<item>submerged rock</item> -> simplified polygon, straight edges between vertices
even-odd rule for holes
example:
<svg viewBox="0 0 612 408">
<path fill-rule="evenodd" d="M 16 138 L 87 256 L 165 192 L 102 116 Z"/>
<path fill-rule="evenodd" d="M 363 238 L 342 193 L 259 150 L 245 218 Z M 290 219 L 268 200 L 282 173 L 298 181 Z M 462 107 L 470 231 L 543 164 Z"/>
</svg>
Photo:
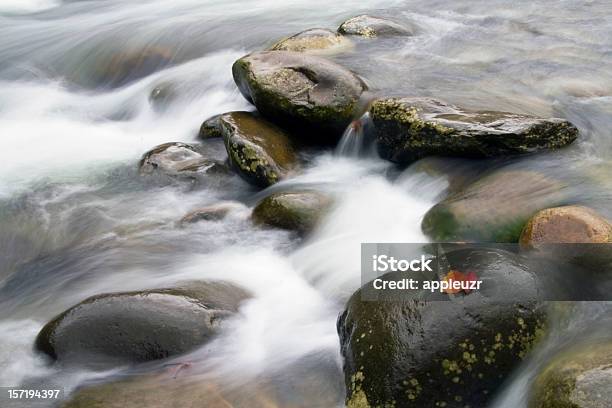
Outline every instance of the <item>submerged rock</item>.
<svg viewBox="0 0 612 408">
<path fill-rule="evenodd" d="M 380 156 L 396 163 L 409 163 L 426 156 L 433 155 L 471 157 L 492 157 L 508 155 L 530 153 L 542 150 L 558 149 L 571 143 L 578 137 L 578 129 L 568 121 L 556 118 L 545 119 L 503 112 L 487 111 L 468 111 L 433 99 L 423 98 L 390 98 L 375 100 L 369 109 Z"/>
<path fill-rule="evenodd" d="M 481 289 L 465 295 L 441 295 L 447 299 L 431 301 L 415 299 L 417 291 L 407 291 L 402 299 L 370 301 L 362 296 L 364 288 L 353 294 L 338 321 L 338 329 L 344 366 L 348 408 L 377 407 L 484 407 L 512 371 L 544 335 L 546 316 L 537 298 L 536 277 L 514 259 L 512 254 L 499 250 L 472 249 L 454 252 L 449 255 L 450 265 L 467 262 L 468 267 L 485 283 Z M 495 285 L 487 287 L 486 281 Z"/>
<path fill-rule="evenodd" d="M 167 176 L 171 178 L 186 179 L 193 181 L 198 181 L 207 174 L 226 174 L 229 170 L 223 162 L 205 157 L 197 146 L 178 142 L 171 142 L 157 146 L 145 154 L 141 160 L 139 166 L 140 173 L 143 175 L 158 175 Z"/>
<path fill-rule="evenodd" d="M 147 76 L 167 66 L 171 63 L 174 56 L 174 52 L 168 48 L 160 47 L 148 47 L 138 50 L 131 50 L 117 53 L 110 55 L 104 55 L 103 59 L 97 62 L 95 69 L 94 76 L 96 83 L 103 86 L 116 87 L 122 86 L 136 80 Z"/>
<path fill-rule="evenodd" d="M 345 129 L 357 113 L 360 97 L 366 86 L 357 76 L 348 70 L 324 58 L 290 51 L 264 51 L 250 54 L 236 61 L 232 68 L 235 82 L 243 95 L 256 106 L 259 112 L 270 119 L 291 127 L 310 132 L 304 132 L 304 142 L 337 142 Z"/>
<path fill-rule="evenodd" d="M 360 15 L 349 19 L 342 23 L 338 29 L 338 33 L 346 35 L 356 35 L 368 38 L 390 36 L 409 36 L 415 34 L 415 28 L 403 25 L 385 18 L 375 17 L 367 15 Z"/>
<path fill-rule="evenodd" d="M 602 408 L 609 407 L 612 400 L 612 343 L 602 344 L 589 344 L 566 351 L 557 356 L 548 364 L 543 369 L 532 384 L 530 399 L 528 406 L 532 408 Z"/>
<path fill-rule="evenodd" d="M 535 247 L 539 244 L 562 243 L 579 243 L 602 244 L 612 242 L 612 225 L 604 218 L 592 209 L 580 206 L 566 206 L 562 207 L 550 208 L 540 211 L 531 218 L 522 231 L 520 238 L 521 245 L 525 247 Z"/>
<path fill-rule="evenodd" d="M 422 223 L 422 231 L 435 241 L 452 242 L 468 241 L 473 242 L 518 242 L 522 229 L 531 216 L 539 210 L 564 203 L 567 198 L 563 190 L 564 184 L 536 172 L 519 170 L 502 170 L 484 177 L 438 203 L 427 212 Z"/>
<path fill-rule="evenodd" d="M 312 230 L 317 224 L 322 217 L 331 206 L 332 202 L 330 197 L 319 192 L 311 191 L 291 191 L 285 192 L 275 193 L 263 199 L 254 209 L 252 215 L 253 221 L 256 223 L 289 230 L 296 231 L 300 233 L 306 233 Z"/>
<path fill-rule="evenodd" d="M 207 119 L 202 123 L 198 136 L 201 139 L 206 139 L 217 138 L 222 137 L 222 130 L 221 126 L 220 121 L 222 114 L 218 114 L 211 117 Z"/>
<path fill-rule="evenodd" d="M 208 341 L 216 334 L 224 319 L 236 312 L 240 303 L 250 296 L 246 291 L 229 283 L 212 281 L 190 282 L 174 288 L 104 294 L 91 297 L 61 313 L 43 327 L 36 339 L 36 348 L 55 359 L 82 363 L 98 359 L 105 364 L 150 361 L 184 353 Z"/>
<path fill-rule="evenodd" d="M 262 187 L 266 187 L 275 183 L 287 176 L 297 165 L 297 155 L 287 134 L 280 128 L 250 112 L 231 112 L 224 115 L 219 119 L 227 152 L 232 165 L 245 180 L 252 184 Z"/>
<path fill-rule="evenodd" d="M 197 209 L 192 211 L 187 214 L 180 220 L 180 224 L 192 224 L 201 221 L 216 221 L 224 219 L 230 212 L 246 208 L 246 207 L 240 204 L 232 202 L 226 202 Z"/>
<path fill-rule="evenodd" d="M 329 51 L 346 47 L 350 45 L 350 40 L 339 34 L 331 30 L 318 28 L 303 31 L 280 41 L 271 46 L 268 50 L 280 51 L 313 52 Z"/>
</svg>

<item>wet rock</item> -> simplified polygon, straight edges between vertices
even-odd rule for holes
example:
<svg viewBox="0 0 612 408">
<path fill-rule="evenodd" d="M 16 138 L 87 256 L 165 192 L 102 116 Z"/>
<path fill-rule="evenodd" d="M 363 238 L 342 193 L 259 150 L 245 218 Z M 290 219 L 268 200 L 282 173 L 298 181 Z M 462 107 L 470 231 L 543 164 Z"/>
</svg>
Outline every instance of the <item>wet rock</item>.
<svg viewBox="0 0 612 408">
<path fill-rule="evenodd" d="M 366 15 L 360 15 L 349 19 L 342 23 L 338 29 L 338 33 L 345 35 L 356 35 L 369 38 L 391 36 L 409 36 L 415 34 L 415 28 L 397 23 L 388 19 Z"/>
<path fill-rule="evenodd" d="M 266 187 L 273 184 L 286 177 L 297 165 L 297 156 L 287 134 L 280 128 L 250 112 L 232 112 L 223 115 L 219 120 L 222 130 L 224 140 L 229 159 L 232 165 L 246 181 L 257 186 Z"/>
<path fill-rule="evenodd" d="M 210 281 L 184 283 L 183 287 L 105 294 L 93 296 L 70 308 L 54 318 L 42 328 L 36 339 L 36 348 L 55 359 L 80 363 L 98 360 L 106 364 L 149 361 L 185 353 L 208 341 L 216 334 L 224 319 L 236 312 L 239 304 L 250 296 L 246 291 L 229 283 Z"/>
<path fill-rule="evenodd" d="M 217 138 L 222 137 L 222 132 L 221 125 L 219 120 L 222 116 L 220 113 L 219 115 L 215 115 L 207 119 L 202 123 L 198 136 L 201 139 L 206 139 Z"/>
<path fill-rule="evenodd" d="M 351 41 L 336 32 L 326 29 L 316 28 L 303 31 L 290 37 L 284 39 L 271 46 L 268 50 L 281 51 L 312 52 L 330 51 L 348 47 Z"/>
<path fill-rule="evenodd" d="M 572 143 L 578 136 L 578 129 L 566 120 L 555 118 L 545 119 L 503 112 L 485 111 L 468 111 L 433 99 L 423 98 L 388 98 L 374 101 L 369 109 L 380 156 L 396 163 L 409 163 L 426 156 L 433 155 L 469 157 L 491 157 L 530 153 L 542 150 L 556 149 Z"/>
<path fill-rule="evenodd" d="M 535 275 L 528 271 L 509 253 L 500 250 L 482 249 L 458 250 L 448 255 L 452 269 L 457 262 L 466 265 L 485 282 L 480 290 L 461 295 L 439 294 L 447 298 L 433 301 L 417 300 L 418 291 L 406 291 L 400 299 L 371 301 L 362 296 L 364 288 L 353 294 L 338 321 L 338 325 L 347 391 L 347 408 L 374 407 L 484 407 L 512 371 L 545 334 L 546 315 L 537 298 Z"/>
<path fill-rule="evenodd" d="M 528 408 L 602 408 L 609 407 L 612 400 L 612 343 L 605 344 L 589 344 L 566 351 L 557 356 L 542 370 L 533 383 Z"/>
<path fill-rule="evenodd" d="M 140 174 L 145 175 L 157 175 L 166 176 L 171 178 L 186 179 L 195 182 L 199 181 L 205 176 L 209 174 L 226 174 L 230 171 L 223 162 L 205 157 L 198 146 L 177 142 L 170 142 L 158 146 L 146 153 L 141 160 L 139 166 Z"/>
<path fill-rule="evenodd" d="M 291 191 L 285 192 L 275 193 L 263 199 L 253 210 L 252 216 L 254 223 L 305 233 L 311 231 L 317 224 L 321 218 L 331 206 L 332 202 L 330 197 L 319 192 L 311 191 Z"/>
<path fill-rule="evenodd" d="M 612 242 L 612 225 L 604 218 L 592 209 L 580 206 L 565 206 L 541 210 L 533 216 L 525 226 L 520 237 L 520 244 L 525 247 L 535 247 L 539 244 L 560 243 L 581 243 L 602 244 Z"/>
<path fill-rule="evenodd" d="M 149 95 L 149 101 L 155 110 L 162 111 L 166 109 L 171 103 L 171 102 L 177 98 L 177 93 L 174 85 L 170 83 L 163 83 L 159 84 L 152 89 Z"/>
<path fill-rule="evenodd" d="M 303 142 L 332 143 L 338 141 L 346 127 L 357 113 L 360 96 L 367 87 L 358 77 L 348 70 L 326 59 L 308 54 L 286 51 L 264 51 L 250 54 L 236 61 L 233 66 L 234 79 L 242 94 L 255 105 L 260 113 L 274 121 L 304 131 Z"/>
<path fill-rule="evenodd" d="M 116 53 L 112 55 L 105 55 L 103 60 L 98 61 L 94 75 L 96 83 L 103 86 L 116 87 L 120 87 L 138 79 L 143 78 L 169 65 L 172 61 L 174 54 L 172 50 L 162 47 L 148 47 L 143 49 L 132 50 Z"/>
<path fill-rule="evenodd" d="M 568 198 L 564 190 L 565 185 L 561 182 L 547 177 L 537 172 L 520 170 L 502 170 L 486 176 L 471 184 L 463 190 L 450 196 L 434 206 L 426 214 L 422 223 L 423 232 L 435 241 L 448 242 L 506 242 L 513 243 L 518 242 L 522 229 L 531 216 L 539 210 L 552 206 L 564 204 Z"/>
<path fill-rule="evenodd" d="M 216 221 L 224 219 L 230 212 L 246 208 L 242 205 L 237 203 L 228 202 L 226 203 L 222 203 L 205 207 L 194 210 L 185 215 L 180 221 L 180 225 L 196 223 L 202 221 Z"/>
</svg>

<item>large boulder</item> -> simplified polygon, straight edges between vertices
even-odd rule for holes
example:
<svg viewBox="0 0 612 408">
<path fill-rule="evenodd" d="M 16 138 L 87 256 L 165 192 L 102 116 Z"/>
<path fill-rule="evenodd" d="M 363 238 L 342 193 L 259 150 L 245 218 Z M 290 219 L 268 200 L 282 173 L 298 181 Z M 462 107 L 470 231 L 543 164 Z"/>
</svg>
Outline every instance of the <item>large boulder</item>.
<svg viewBox="0 0 612 408">
<path fill-rule="evenodd" d="M 612 343 L 604 343 L 602 344 L 586 344 L 561 353 L 552 359 L 541 371 L 532 384 L 532 388 L 530 393 L 529 408 L 604 408 L 609 407 L 612 400 Z"/>
<path fill-rule="evenodd" d="M 193 182 L 199 182 L 206 178 L 208 174 L 226 174 L 230 171 L 223 162 L 213 159 L 207 157 L 199 146 L 178 142 L 170 142 L 155 147 L 151 150 L 144 154 L 139 164 L 139 170 L 141 175 L 155 176 L 159 178 L 165 178 L 185 180 Z"/>
<path fill-rule="evenodd" d="M 377 301 L 370 301 L 364 286 L 352 296 L 338 321 L 338 325 L 347 391 L 347 408 L 376 407 L 484 407 L 512 371 L 544 335 L 546 328 L 546 314 L 537 296 L 537 278 L 509 253 L 500 250 L 482 249 L 468 249 L 447 253 L 452 269 L 470 268 L 484 282 L 481 289 L 465 294 L 448 295 L 444 293 L 436 300 L 422 300 L 420 290 L 409 291 L 399 296 L 386 298 L 388 292 L 381 292 Z"/>
<path fill-rule="evenodd" d="M 426 214 L 422 222 L 422 231 L 435 241 L 448 242 L 459 242 L 464 241 L 481 242 L 517 243 L 524 226 L 531 216 L 541 209 L 565 203 L 568 198 L 564 190 L 565 186 L 562 182 L 555 180 L 536 172 L 523 170 L 501 170 L 481 178 L 464 189 L 451 195 L 431 208 Z"/>
<path fill-rule="evenodd" d="M 426 156 L 432 155 L 470 157 L 492 157 L 528 153 L 559 148 L 572 143 L 578 136 L 578 129 L 566 120 L 555 118 L 546 119 L 503 112 L 487 111 L 469 111 L 430 98 L 387 98 L 375 100 L 371 105 L 370 112 L 375 137 L 381 157 L 397 163 L 409 163 Z"/>
<path fill-rule="evenodd" d="M 283 51 L 264 51 L 250 54 L 236 61 L 232 68 L 235 82 L 243 95 L 257 107 L 258 111 L 265 116 L 282 124 L 304 130 L 304 142 L 337 142 L 346 127 L 358 113 L 360 98 L 366 87 L 362 80 L 350 71 L 324 58 L 297 52 Z"/>
<path fill-rule="evenodd" d="M 295 231 L 299 233 L 306 233 L 312 230 L 331 206 L 332 201 L 330 197 L 319 192 L 313 191 L 291 191 L 275 193 L 265 198 L 257 204 L 253 211 L 252 216 L 253 221 L 258 224 Z"/>
<path fill-rule="evenodd" d="M 351 18 L 345 21 L 339 26 L 338 31 L 340 34 L 347 35 L 355 35 L 368 38 L 392 36 L 409 36 L 414 34 L 416 30 L 412 27 L 400 24 L 391 20 L 384 18 L 365 15 L 360 15 Z"/>
<path fill-rule="evenodd" d="M 174 288 L 104 294 L 91 297 L 70 308 L 54 318 L 43 327 L 36 339 L 36 348 L 54 358 L 66 362 L 98 361 L 107 364 L 150 361 L 184 353 L 210 340 L 218 331 L 224 319 L 237 311 L 240 303 L 250 296 L 246 291 L 229 283 L 217 281 L 190 282 Z"/>
<path fill-rule="evenodd" d="M 262 187 L 266 187 L 275 183 L 286 177 L 297 165 L 297 155 L 287 134 L 280 128 L 250 112 L 232 112 L 223 115 L 219 120 L 227 153 L 231 164 L 244 179 L 250 183 Z"/>
<path fill-rule="evenodd" d="M 522 230 L 519 243 L 524 247 L 536 247 L 541 244 L 568 243 L 606 244 L 612 242 L 612 225 L 604 218 L 593 210 L 582 206 L 565 206 L 561 207 L 549 208 L 540 211 L 532 217 Z"/>
<path fill-rule="evenodd" d="M 329 29 L 315 28 L 304 31 L 279 41 L 270 47 L 269 50 L 280 51 L 311 52 L 329 52 L 347 47 L 352 43 L 347 38 Z"/>
</svg>

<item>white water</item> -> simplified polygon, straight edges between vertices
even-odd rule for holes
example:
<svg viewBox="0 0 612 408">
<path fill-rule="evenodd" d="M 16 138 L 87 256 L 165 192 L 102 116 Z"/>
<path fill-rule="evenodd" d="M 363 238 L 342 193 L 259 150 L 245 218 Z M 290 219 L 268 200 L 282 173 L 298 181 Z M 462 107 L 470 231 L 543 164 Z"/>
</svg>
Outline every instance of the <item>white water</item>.
<svg viewBox="0 0 612 408">
<path fill-rule="evenodd" d="M 384 42 L 336 58 L 368 79 L 372 86 L 412 95 L 435 96 L 477 107 L 566 116 L 580 125 L 584 139 L 571 159 L 582 164 L 609 159 L 612 78 L 606 67 L 610 61 L 611 8 L 607 1 L 583 2 L 562 1 L 555 9 L 543 3 L 515 5 L 499 2 L 395 2 L 372 0 L 357 5 L 350 1 L 198 1 L 192 0 L 118 1 L 0 1 L 0 195 L 12 212 L 0 213 L 3 230 L 0 239 L 3 256 L 0 281 L 0 386 L 14 386 L 35 377 L 60 378 L 69 389 L 89 378 L 114 374 L 64 370 L 59 373 L 31 349 L 33 340 L 41 326 L 55 314 L 93 294 L 170 285 L 185 279 L 219 278 L 234 281 L 253 292 L 254 298 L 246 303 L 223 336 L 200 351 L 208 356 L 197 371 L 246 383 L 271 372 L 283 372 L 304 359 L 325 356 L 340 365 L 336 320 L 348 296 L 360 285 L 359 259 L 360 242 L 419 242 L 426 239 L 420 231 L 421 216 L 440 198 L 448 184 L 444 177 L 435 178 L 410 169 L 398 177 L 387 177 L 393 166 L 364 153 L 357 132 L 348 132 L 338 154 L 321 153 L 303 174 L 274 188 L 310 185 L 336 195 L 335 209 L 305 243 L 298 243 L 286 232 L 253 228 L 246 206 L 221 222 L 205 222 L 180 230 L 175 222 L 192 209 L 222 201 L 251 202 L 256 191 L 236 178 L 193 191 L 175 187 L 141 187 L 131 174 L 143 152 L 168 140 L 193 142 L 201 121 L 216 113 L 253 108 L 238 94 L 231 76 L 231 63 L 246 52 L 265 47 L 277 38 L 314 26 L 334 28 L 342 19 L 367 11 L 415 22 L 421 34 L 402 43 Z M 146 47 L 171 49 L 171 63 L 120 88 L 96 87 L 96 68 L 113 54 Z M 553 172 L 570 172 L 565 157 L 526 159 L 523 166 Z M 519 404 L 530 368 L 511 385 L 504 404 Z M 151 90 L 168 85 L 176 97 L 162 107 L 150 101 Z M 582 193 L 609 208 L 609 193 L 583 187 Z"/>
</svg>

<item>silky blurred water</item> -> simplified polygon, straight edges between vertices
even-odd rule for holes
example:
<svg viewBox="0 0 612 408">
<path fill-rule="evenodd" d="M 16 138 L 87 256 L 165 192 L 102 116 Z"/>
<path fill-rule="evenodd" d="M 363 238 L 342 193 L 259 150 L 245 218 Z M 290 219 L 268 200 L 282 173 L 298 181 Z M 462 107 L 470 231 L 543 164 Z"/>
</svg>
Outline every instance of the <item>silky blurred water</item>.
<svg viewBox="0 0 612 408">
<path fill-rule="evenodd" d="M 72 1 L 0 0 L 0 300 L 0 386 L 15 386 L 36 378 L 60 379 L 69 390 L 89 379 L 112 376 L 117 372 L 92 372 L 51 366 L 31 349 L 34 336 L 48 319 L 88 296 L 104 292 L 166 286 L 189 278 L 218 278 L 237 282 L 255 294 L 219 339 L 192 357 L 198 373 L 245 385 L 263 376 L 282 383 L 302 366 L 341 378 L 341 363 L 335 321 L 349 295 L 359 287 L 360 242 L 424 242 L 420 227 L 422 215 L 448 192 L 448 176 L 427 174 L 417 165 L 401 171 L 361 149 L 353 139 L 345 139 L 351 155 L 327 151 L 314 154 L 303 174 L 273 189 L 309 186 L 328 191 L 337 198 L 334 210 L 304 243 L 286 232 L 256 228 L 249 222 L 249 208 L 263 195 L 236 177 L 213 179 L 195 191 L 180 184 L 160 186 L 138 177 L 136 164 L 143 153 L 157 144 L 172 141 L 195 142 L 200 123 L 212 114 L 253 108 L 239 95 L 231 76 L 231 63 L 245 53 L 268 46 L 280 38 L 311 27 L 336 28 L 344 19 L 365 12 L 413 24 L 418 28 L 416 36 L 353 42 L 353 47 L 330 57 L 363 77 L 375 94 L 432 96 L 470 108 L 482 108 L 568 118 L 581 129 L 580 141 L 563 151 L 500 162 L 494 166 L 534 170 L 569 182 L 573 198 L 611 216 L 612 102 L 612 3 L 608 1 L 413 1 L 229 0 Z M 499 406 L 522 406 L 530 374 L 560 342 L 555 336 L 518 371 L 498 398 Z M 190 210 L 223 201 L 242 204 L 227 219 L 178 228 L 177 221 Z M 589 313 L 600 305 L 586 305 L 576 324 L 563 330 L 565 337 L 599 327 L 607 312 Z M 119 61 L 145 54 L 152 60 L 147 68 L 125 75 L 111 74 Z M 481 165 L 466 162 L 447 172 L 453 177 L 481 172 Z M 344 394 L 341 383 L 331 390 L 340 405 Z M 219 160 L 225 159 L 222 145 L 213 146 Z"/>
</svg>

